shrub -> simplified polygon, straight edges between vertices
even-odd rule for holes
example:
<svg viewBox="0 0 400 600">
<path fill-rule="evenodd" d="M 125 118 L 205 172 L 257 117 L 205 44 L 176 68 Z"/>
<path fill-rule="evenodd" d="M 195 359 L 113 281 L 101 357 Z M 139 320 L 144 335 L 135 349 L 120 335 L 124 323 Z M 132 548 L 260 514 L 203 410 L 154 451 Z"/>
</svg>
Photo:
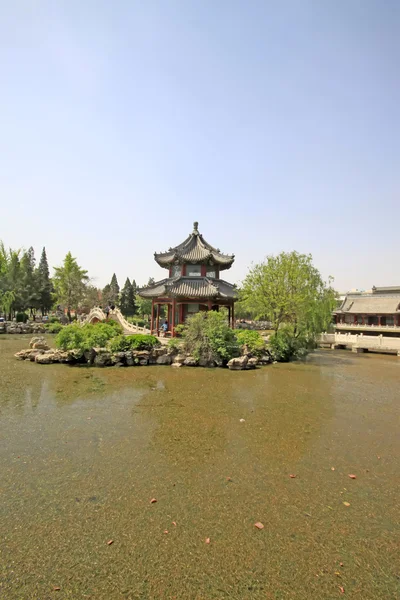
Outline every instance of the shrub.
<svg viewBox="0 0 400 600">
<path fill-rule="evenodd" d="M 286 362 L 304 357 L 312 346 L 311 342 L 303 335 L 296 335 L 292 326 L 284 326 L 271 336 L 269 349 L 272 355 L 273 359 L 279 362 Z"/>
<path fill-rule="evenodd" d="M 26 313 L 22 312 L 17 312 L 16 315 L 16 322 L 21 323 L 26 323 L 28 319 L 28 315 Z"/>
<path fill-rule="evenodd" d="M 49 319 L 49 323 L 60 323 L 60 318 L 55 316 L 51 316 Z"/>
<path fill-rule="evenodd" d="M 235 356 L 239 355 L 239 345 L 234 332 L 229 326 L 225 316 L 213 311 L 207 312 L 200 312 L 188 318 L 186 324 L 180 328 L 181 334 L 183 339 L 182 344 L 184 350 L 198 360 L 202 359 L 208 362 L 214 361 L 218 363 L 225 363 Z"/>
<path fill-rule="evenodd" d="M 265 343 L 263 339 L 258 331 L 250 330 L 243 330 L 235 332 L 238 342 L 241 347 L 247 346 L 250 352 L 257 356 L 261 356 L 265 351 Z"/>
<path fill-rule="evenodd" d="M 63 329 L 63 325 L 59 322 L 49 322 L 51 323 L 46 323 L 44 326 L 46 330 L 47 333 L 57 334 Z"/>
<path fill-rule="evenodd" d="M 178 351 L 181 344 L 181 342 L 176 338 L 170 338 L 167 343 L 169 349 Z"/>
<path fill-rule="evenodd" d="M 64 350 L 71 350 L 76 349 L 82 352 L 86 351 L 93 347 L 105 347 L 109 340 L 120 334 L 121 328 L 112 326 L 108 323 L 97 323 L 95 324 L 88 324 L 81 326 L 77 324 L 73 324 L 63 327 L 58 334 L 55 341 L 57 346 Z"/>
<path fill-rule="evenodd" d="M 147 327 L 148 325 L 148 321 L 140 318 L 134 317 L 128 317 L 127 320 L 128 322 L 138 326 L 141 327 Z"/>
<path fill-rule="evenodd" d="M 120 335 L 110 340 L 109 347 L 112 352 L 121 352 L 131 350 L 145 350 L 150 351 L 155 347 L 160 345 L 159 341 L 156 337 L 149 335 L 137 334 L 126 336 Z"/>
</svg>

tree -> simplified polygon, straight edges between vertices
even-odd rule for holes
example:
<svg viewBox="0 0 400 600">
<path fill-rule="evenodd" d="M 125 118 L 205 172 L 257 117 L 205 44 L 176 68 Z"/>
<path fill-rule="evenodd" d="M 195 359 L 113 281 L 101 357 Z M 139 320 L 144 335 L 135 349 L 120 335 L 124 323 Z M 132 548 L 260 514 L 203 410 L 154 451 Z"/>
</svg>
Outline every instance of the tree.
<svg viewBox="0 0 400 600">
<path fill-rule="evenodd" d="M 270 321 L 275 334 L 284 326 L 285 345 L 292 339 L 302 338 L 302 344 L 296 344 L 296 352 L 303 346 L 311 343 L 315 336 L 329 326 L 335 304 L 336 293 L 331 286 L 332 280 L 327 283 L 324 282 L 319 272 L 313 265 L 311 255 L 305 255 L 294 252 L 287 253 L 283 252 L 277 256 L 268 256 L 264 262 L 253 266 L 244 280 L 241 292 L 241 301 L 244 309 L 249 311 L 255 318 L 262 318 Z"/>
<path fill-rule="evenodd" d="M 99 305 L 100 301 L 101 294 L 101 290 L 91 285 L 87 285 L 85 289 L 84 295 L 82 299 L 80 307 L 86 312 L 90 312 L 91 309 Z"/>
<path fill-rule="evenodd" d="M 30 247 L 28 251 L 23 254 L 20 263 L 20 269 L 19 294 L 21 301 L 21 308 L 24 310 L 29 308 L 31 316 L 33 315 L 39 304 L 39 298 L 35 268 L 35 260 L 33 247 Z"/>
<path fill-rule="evenodd" d="M 142 296 L 137 295 L 135 299 L 135 303 L 137 312 L 137 314 L 143 318 L 151 314 L 152 307 L 152 303 L 151 299 L 147 299 L 140 297 Z"/>
<path fill-rule="evenodd" d="M 136 283 L 135 279 L 132 279 L 131 285 L 132 285 L 133 295 L 134 299 L 137 294 L 139 289 Z"/>
<path fill-rule="evenodd" d="M 135 311 L 135 300 L 134 296 L 133 287 L 128 277 L 123 287 L 120 296 L 120 308 L 122 313 L 126 316 L 130 316 L 134 315 Z"/>
<path fill-rule="evenodd" d="M 39 264 L 36 271 L 36 282 L 38 298 L 38 304 L 42 314 L 46 314 L 52 308 L 52 298 L 53 286 L 51 281 L 45 246 L 43 248 Z"/>
<path fill-rule="evenodd" d="M 88 280 L 87 271 L 83 269 L 77 264 L 76 259 L 72 256 L 71 252 L 68 252 L 63 262 L 63 266 L 55 267 L 54 286 L 58 304 L 64 305 L 67 310 L 68 319 L 71 321 L 71 310 L 77 310 L 84 297 Z"/>
<path fill-rule="evenodd" d="M 106 284 L 102 291 L 102 301 L 103 307 L 105 307 L 111 304 L 111 288 L 110 284 Z"/>
<path fill-rule="evenodd" d="M 0 295 L 0 307 L 6 318 L 7 320 L 7 317 L 10 321 L 12 317 L 11 312 L 12 314 L 12 308 L 15 298 L 15 292 L 7 290 L 7 291 Z"/>
<path fill-rule="evenodd" d="M 152 277 L 150 277 L 147 284 L 147 287 L 151 286 L 155 284 L 155 279 Z"/>
<path fill-rule="evenodd" d="M 116 274 L 114 273 L 111 280 L 110 284 L 111 294 L 111 304 L 114 305 L 119 305 L 119 298 L 120 288 L 117 279 Z"/>
</svg>

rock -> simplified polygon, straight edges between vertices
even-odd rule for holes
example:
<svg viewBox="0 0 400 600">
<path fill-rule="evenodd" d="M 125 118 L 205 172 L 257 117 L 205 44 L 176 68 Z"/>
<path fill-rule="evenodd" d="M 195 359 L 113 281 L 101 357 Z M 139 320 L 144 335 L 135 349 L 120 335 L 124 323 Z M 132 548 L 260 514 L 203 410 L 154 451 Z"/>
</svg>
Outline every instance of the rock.
<svg viewBox="0 0 400 600">
<path fill-rule="evenodd" d="M 167 355 L 161 355 L 156 358 L 156 364 L 159 365 L 169 365 L 172 363 L 172 359 L 171 356 Z"/>
<path fill-rule="evenodd" d="M 233 358 L 229 361 L 227 365 L 230 370 L 243 370 L 247 368 L 248 358 L 247 356 L 241 356 L 243 357 Z"/>
<path fill-rule="evenodd" d="M 192 356 L 188 356 L 185 360 L 183 364 L 186 366 L 190 366 L 192 367 L 197 366 L 198 361 L 193 357 Z"/>
<path fill-rule="evenodd" d="M 104 349 L 99 349 L 94 359 L 94 365 L 100 367 L 102 367 L 107 366 L 111 364 L 111 353 Z"/>
<path fill-rule="evenodd" d="M 177 363 L 184 364 L 186 357 L 185 355 L 181 354 L 177 354 L 174 358 L 174 363 Z"/>
<path fill-rule="evenodd" d="M 258 358 L 254 357 L 250 358 L 249 357 L 246 368 L 249 369 L 255 369 L 258 363 Z"/>
<path fill-rule="evenodd" d="M 124 366 L 125 364 L 125 358 L 126 360 L 125 352 L 116 352 L 111 355 L 111 363 L 115 365 L 116 366 Z"/>
<path fill-rule="evenodd" d="M 18 352 L 14 355 L 17 359 L 22 360 L 26 360 L 35 361 L 36 356 L 43 353 L 44 351 L 42 350 L 26 349 Z"/>
<path fill-rule="evenodd" d="M 51 364 L 55 362 L 58 362 L 55 358 L 56 351 L 52 350 L 48 350 L 50 351 L 44 351 L 36 356 L 35 358 L 35 362 L 39 364 Z"/>
<path fill-rule="evenodd" d="M 265 365 L 268 364 L 272 363 L 272 358 L 270 354 L 268 353 L 269 354 L 264 354 L 259 360 L 259 364 Z"/>
<path fill-rule="evenodd" d="M 94 349 L 94 348 L 89 349 L 91 350 L 85 351 L 83 355 L 86 362 L 91 365 L 93 364 L 95 356 L 96 356 L 96 352 Z"/>
<path fill-rule="evenodd" d="M 174 362 L 170 365 L 173 367 L 174 367 L 178 368 L 183 366 L 184 365 L 180 362 Z"/>
<path fill-rule="evenodd" d="M 212 368 L 216 366 L 214 361 L 213 360 L 209 360 L 204 358 L 200 358 L 198 361 L 198 366 L 208 368 Z"/>
<path fill-rule="evenodd" d="M 125 354 L 125 361 L 128 367 L 129 366 L 134 366 L 135 364 L 131 351 L 126 351 Z"/>
</svg>

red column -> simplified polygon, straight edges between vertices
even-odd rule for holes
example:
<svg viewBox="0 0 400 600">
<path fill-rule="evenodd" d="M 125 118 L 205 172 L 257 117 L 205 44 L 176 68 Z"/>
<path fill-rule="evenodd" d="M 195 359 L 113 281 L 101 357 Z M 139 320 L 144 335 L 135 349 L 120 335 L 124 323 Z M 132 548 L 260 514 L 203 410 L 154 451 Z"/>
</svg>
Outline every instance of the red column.
<svg viewBox="0 0 400 600">
<path fill-rule="evenodd" d="M 381 326 L 381 316 L 378 316 L 378 325 Z"/>
<path fill-rule="evenodd" d="M 235 325 L 234 308 L 234 303 L 232 303 L 232 329 L 235 329 Z"/>
<path fill-rule="evenodd" d="M 154 324 L 154 299 L 152 299 L 151 319 L 151 334 L 153 334 Z"/>
<path fill-rule="evenodd" d="M 175 297 L 172 302 L 171 329 L 171 337 L 175 337 L 175 316 L 176 302 Z"/>
<path fill-rule="evenodd" d="M 354 315 L 354 324 L 357 324 L 358 318 L 357 320 L 357 315 Z"/>
<path fill-rule="evenodd" d="M 159 335 L 159 317 L 160 309 L 160 305 L 161 304 L 157 303 L 157 314 L 156 327 L 157 335 Z"/>
<path fill-rule="evenodd" d="M 171 327 L 171 304 L 169 303 L 167 307 L 168 308 L 167 313 L 167 318 L 168 328 L 170 331 Z"/>
</svg>

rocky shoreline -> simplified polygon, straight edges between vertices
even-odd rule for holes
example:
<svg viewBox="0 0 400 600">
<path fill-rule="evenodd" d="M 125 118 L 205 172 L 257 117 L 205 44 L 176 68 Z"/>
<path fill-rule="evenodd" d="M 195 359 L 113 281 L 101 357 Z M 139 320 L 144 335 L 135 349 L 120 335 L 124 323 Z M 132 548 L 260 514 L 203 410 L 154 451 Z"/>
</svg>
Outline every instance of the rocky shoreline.
<svg viewBox="0 0 400 600">
<path fill-rule="evenodd" d="M 185 367 L 227 367 L 231 370 L 245 370 L 254 369 L 259 365 L 264 365 L 272 362 L 271 356 L 267 353 L 260 358 L 247 352 L 242 356 L 231 359 L 226 365 L 213 360 L 197 359 L 192 356 L 185 355 L 181 351 L 165 346 L 158 347 L 151 350 L 132 350 L 121 352 L 111 352 L 106 348 L 93 348 L 83 353 L 76 350 L 70 350 L 66 351 L 49 347 L 45 339 L 41 337 L 33 337 L 30 342 L 30 347 L 16 353 L 15 357 L 20 360 L 25 360 L 41 364 L 65 363 L 70 364 L 86 364 L 90 366 L 103 367 L 113 366 L 118 367 L 158 365 L 168 365 L 176 368 Z"/>
<path fill-rule="evenodd" d="M 11 334 L 42 334 L 46 332 L 46 329 L 43 323 L 27 322 L 27 323 L 11 321 L 5 322 L 4 333 Z"/>
</svg>

